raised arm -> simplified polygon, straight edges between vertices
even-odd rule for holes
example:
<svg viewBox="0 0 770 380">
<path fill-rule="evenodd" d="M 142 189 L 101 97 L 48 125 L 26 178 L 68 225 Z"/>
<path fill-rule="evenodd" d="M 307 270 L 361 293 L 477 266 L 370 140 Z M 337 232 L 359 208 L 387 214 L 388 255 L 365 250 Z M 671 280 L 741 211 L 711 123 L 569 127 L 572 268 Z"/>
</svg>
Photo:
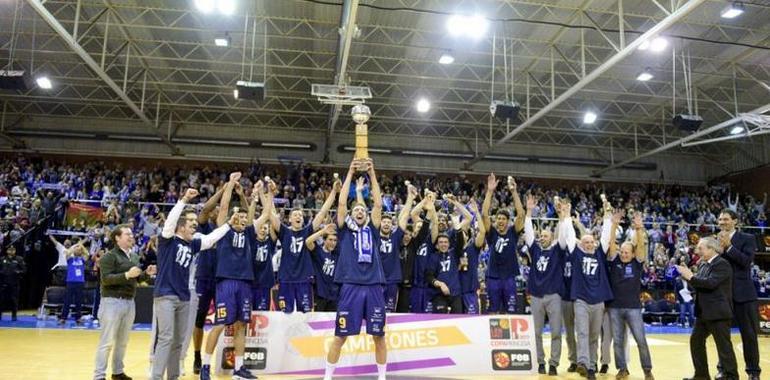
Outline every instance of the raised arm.
<svg viewBox="0 0 770 380">
<path fill-rule="evenodd" d="M 412 207 L 412 206 L 417 195 L 417 191 L 416 187 L 409 185 L 407 188 L 407 198 L 403 208 L 401 210 L 398 217 L 398 227 L 406 233 L 406 230 Z"/>
<path fill-rule="evenodd" d="M 250 203 L 245 194 L 242 185 L 238 182 L 236 182 L 234 190 L 235 192 L 238 196 L 240 203 L 240 207 L 243 209 L 247 209 Z"/>
<path fill-rule="evenodd" d="M 634 242 L 635 256 L 638 262 L 644 263 L 647 261 L 648 243 L 648 239 L 646 230 L 643 225 L 642 214 L 641 212 L 635 212 L 634 217 L 632 224 L 635 231 Z"/>
<path fill-rule="evenodd" d="M 475 213 L 477 217 L 477 222 L 478 230 L 474 240 L 474 243 L 477 248 L 481 248 L 485 245 L 486 229 L 484 224 L 481 220 L 481 217 L 478 205 L 475 199 L 471 199 L 469 203 L 469 207 L 473 213 Z"/>
<path fill-rule="evenodd" d="M 491 173 L 487 180 L 487 186 L 486 190 L 485 197 L 482 204 L 481 217 L 482 222 L 485 224 L 485 230 L 489 230 L 491 225 L 490 214 L 491 203 L 494 192 L 498 184 L 498 182 L 494 174 L 495 173 Z"/>
<path fill-rule="evenodd" d="M 305 244 L 308 250 L 312 253 L 316 246 L 316 242 L 326 234 L 335 233 L 336 229 L 334 224 L 327 224 L 324 228 L 320 229 L 314 233 L 310 235 L 306 240 L 305 238 Z"/>
<path fill-rule="evenodd" d="M 335 200 L 337 193 L 340 189 L 342 185 L 339 180 L 335 180 L 332 186 L 332 188 L 325 201 L 318 213 L 314 217 L 312 222 L 312 226 L 313 230 L 318 229 L 326 218 Z"/>
<path fill-rule="evenodd" d="M 344 227 L 346 217 L 348 212 L 348 197 L 353 176 L 358 166 L 358 162 L 354 160 L 350 163 L 349 169 L 344 182 L 343 183 L 339 195 L 338 203 L 337 220 L 337 224 L 340 229 L 343 225 Z"/>
<path fill-rule="evenodd" d="M 227 220 L 227 216 L 229 212 L 229 208 L 230 202 L 232 198 L 232 193 L 238 180 L 242 177 L 240 172 L 235 172 L 230 174 L 229 182 L 225 185 L 223 194 L 221 198 L 220 203 L 219 212 L 217 218 L 217 226 L 222 226 Z"/>
<path fill-rule="evenodd" d="M 276 234 L 280 231 L 281 223 L 279 216 L 279 214 L 275 211 L 274 196 L 277 190 L 277 185 L 269 177 L 265 177 L 267 187 L 266 202 L 269 202 L 271 207 L 274 211 L 269 213 L 269 220 L 271 224 L 271 229 L 272 234 Z M 263 201 L 263 206 L 265 203 Z"/>
<path fill-rule="evenodd" d="M 198 223 L 200 224 L 207 223 L 209 219 L 210 214 L 214 209 L 220 200 L 224 191 L 224 187 L 222 187 L 211 197 L 206 201 L 201 211 L 198 216 Z"/>
<path fill-rule="evenodd" d="M 368 164 L 368 172 L 370 179 L 372 193 L 373 203 L 370 215 L 372 224 L 376 229 L 380 228 L 383 204 L 381 191 L 375 171 L 373 162 L 369 161 Z"/>
<path fill-rule="evenodd" d="M 526 198 L 527 202 L 526 215 L 524 222 L 524 240 L 527 247 L 531 247 L 534 243 L 535 239 L 535 234 L 532 222 L 532 212 L 535 206 L 536 202 L 534 196 L 528 194 Z"/>
<path fill-rule="evenodd" d="M 164 238 L 169 239 L 173 237 L 175 233 L 177 223 L 186 205 L 198 196 L 198 191 L 189 187 L 186 191 L 184 195 L 175 205 L 170 211 L 165 221 L 160 235 Z"/>
<path fill-rule="evenodd" d="M 438 216 L 437 212 L 435 208 L 435 193 L 429 193 L 426 197 L 426 204 L 427 216 L 430 222 L 431 242 L 433 244 L 435 244 L 438 237 L 439 232 L 438 227 Z"/>
<path fill-rule="evenodd" d="M 618 254 L 619 248 L 617 244 L 617 229 L 620 223 L 622 216 L 622 210 L 618 210 L 612 215 L 611 222 L 611 230 L 609 240 L 609 244 L 607 252 L 607 259 L 611 261 L 615 259 Z"/>
<path fill-rule="evenodd" d="M 269 222 L 274 211 L 274 206 L 272 202 L 272 195 L 263 191 L 264 185 L 263 187 L 262 181 L 258 181 L 255 185 L 253 192 L 253 196 L 258 197 L 262 206 L 262 211 L 258 219 L 253 223 L 256 231 L 259 231 L 263 224 Z"/>
<path fill-rule="evenodd" d="M 418 204 L 414 206 L 410 212 L 410 217 L 413 222 L 415 222 L 421 219 L 421 214 L 425 207 L 425 203 L 427 202 L 427 198 L 423 198 Z"/>
<path fill-rule="evenodd" d="M 356 202 L 362 204 L 366 204 L 363 194 L 363 193 L 365 186 L 365 178 L 362 176 L 356 180 L 355 190 L 356 196 Z"/>
<path fill-rule="evenodd" d="M 231 225 L 237 222 L 238 214 L 234 213 L 231 217 L 228 223 L 223 224 L 210 233 L 205 235 L 200 235 L 196 236 L 201 239 L 201 250 L 205 250 L 213 248 L 216 243 L 231 229 Z"/>
<path fill-rule="evenodd" d="M 571 211 L 571 205 L 565 202 L 561 204 L 560 209 L 562 213 L 561 216 L 562 218 L 561 227 L 558 234 L 559 238 L 559 244 L 562 249 L 567 249 L 568 253 L 573 252 L 577 244 L 577 239 L 570 215 Z"/>
<path fill-rule="evenodd" d="M 262 189 L 262 182 L 258 180 L 255 185 L 251 195 L 251 199 L 248 206 L 247 215 L 247 220 L 253 224 L 254 224 L 254 219 L 256 212 L 257 201 L 262 199 L 259 196 Z M 264 209 L 264 204 L 263 207 Z"/>
<path fill-rule="evenodd" d="M 472 219 L 472 215 L 469 210 L 466 209 L 463 204 L 458 201 L 455 196 L 451 194 L 447 196 L 447 200 L 458 210 L 461 212 L 463 219 L 454 229 L 464 231 L 469 228 Z"/>
<path fill-rule="evenodd" d="M 602 226 L 600 241 L 602 249 L 606 252 L 609 250 L 609 247 L 612 229 L 612 208 L 606 198 L 602 193 L 603 208 L 604 212 L 604 216 Z"/>
<path fill-rule="evenodd" d="M 518 192 L 517 184 L 513 178 L 514 177 L 509 177 L 508 182 L 508 188 L 512 195 L 514 203 L 515 214 L 514 225 L 515 231 L 519 232 L 523 230 L 524 226 L 524 221 L 526 213 Z"/>
</svg>

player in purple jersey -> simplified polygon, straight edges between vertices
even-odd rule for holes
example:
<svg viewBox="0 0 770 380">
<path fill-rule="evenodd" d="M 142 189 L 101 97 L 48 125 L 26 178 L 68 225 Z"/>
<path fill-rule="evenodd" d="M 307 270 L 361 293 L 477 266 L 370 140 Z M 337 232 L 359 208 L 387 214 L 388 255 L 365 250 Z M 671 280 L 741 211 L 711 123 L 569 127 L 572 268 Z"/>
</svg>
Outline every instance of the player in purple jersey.
<svg viewBox="0 0 770 380">
<path fill-rule="evenodd" d="M 387 353 L 385 334 L 385 304 L 382 287 L 386 283 L 379 250 L 380 242 L 379 230 L 381 226 L 382 206 L 382 197 L 372 160 L 352 160 L 339 197 L 337 220 L 340 250 L 339 258 L 335 270 L 335 281 L 341 285 L 336 322 L 335 337 L 329 348 L 324 379 L 331 380 L 343 346 L 348 336 L 359 334 L 363 319 L 367 321 L 367 333 L 372 336 L 375 347 L 375 356 L 379 380 L 385 380 Z M 365 170 L 371 184 L 372 208 L 368 217 L 366 205 L 357 201 L 348 215 L 348 197 L 352 180 L 359 168 Z"/>
<path fill-rule="evenodd" d="M 421 202 L 416 205 L 411 214 L 413 220 L 418 231 L 412 242 L 411 246 L 407 248 L 407 262 L 412 262 L 412 287 L 409 293 L 409 311 L 413 313 L 433 313 L 433 308 L 432 299 L 436 292 L 426 281 L 426 276 L 427 268 L 430 263 L 429 251 L 431 246 L 435 245 L 439 235 L 438 226 L 438 218 L 435 206 L 436 194 L 428 191 Z M 420 214 L 423 209 L 426 211 L 427 221 L 422 220 Z"/>
<path fill-rule="evenodd" d="M 238 222 L 232 225 L 232 230 L 217 248 L 217 265 L 216 276 L 217 280 L 216 303 L 216 325 L 208 335 L 200 376 L 200 380 L 209 380 L 211 356 L 221 333 L 226 326 L 232 326 L 235 363 L 234 379 L 253 379 L 257 378 L 243 365 L 244 360 L 246 327 L 251 315 L 251 287 L 254 279 L 252 249 L 257 243 L 255 215 L 256 209 L 256 200 L 262 192 L 264 184 L 260 181 L 256 181 L 247 212 L 239 208 L 234 209 L 233 216 Z M 241 177 L 240 171 L 230 174 L 230 181 L 226 184 L 220 203 L 217 224 L 222 224 L 226 218 L 233 190 Z M 258 223 L 265 224 L 268 217 L 264 212 Z"/>
<path fill-rule="evenodd" d="M 469 314 L 480 314 L 478 291 L 480 287 L 478 275 L 479 257 L 480 251 L 486 243 L 486 236 L 485 225 L 481 220 L 477 202 L 474 198 L 469 201 L 469 208 L 472 214 L 477 216 L 476 231 L 473 239 L 468 239 L 468 244 L 464 247 L 463 254 L 460 259 L 459 274 L 461 289 L 461 294 L 464 313 Z"/>
<path fill-rule="evenodd" d="M 411 185 L 407 185 L 407 199 L 399 214 L 396 228 L 394 228 L 392 216 L 387 215 L 383 215 L 381 219 L 380 234 L 381 243 L 380 247 L 380 251 L 383 262 L 383 268 L 386 280 L 386 285 L 384 289 L 384 294 L 386 305 L 386 312 L 395 312 L 398 301 L 399 285 L 403 279 L 401 269 L 400 254 L 405 235 L 412 204 L 418 193 L 417 188 Z M 359 187 L 357 186 L 357 196 L 360 194 Z"/>
<path fill-rule="evenodd" d="M 184 327 L 188 318 L 190 294 L 189 287 L 190 265 L 195 255 L 201 250 L 209 249 L 230 230 L 230 225 L 238 222 L 232 218 L 229 224 L 225 224 L 207 235 L 194 235 L 197 228 L 197 217 L 192 210 L 185 211 L 185 206 L 199 194 L 196 189 L 187 189 L 184 195 L 169 213 L 163 227 L 159 241 L 158 266 L 158 274 L 155 282 L 153 311 L 156 328 L 156 338 L 154 344 L 154 357 L 151 376 L 151 380 L 160 380 L 167 369 L 167 378 L 178 379 L 181 350 L 184 338 Z"/>
<path fill-rule="evenodd" d="M 269 191 L 265 192 L 260 191 L 258 196 L 263 207 L 260 217 L 256 220 L 255 225 L 257 233 L 257 243 L 253 253 L 254 257 L 254 271 L 255 279 L 252 289 L 252 305 L 255 310 L 262 311 L 266 311 L 270 310 L 271 302 L 271 292 L 275 284 L 275 276 L 273 266 L 273 258 L 276 248 L 277 235 L 272 229 L 270 225 L 270 217 L 275 211 L 273 197 L 273 193 Z M 269 188 L 272 181 L 269 181 L 266 188 Z"/>
<path fill-rule="evenodd" d="M 493 195 L 499 183 L 493 172 L 488 178 L 485 198 L 482 207 L 482 220 L 485 224 L 490 254 L 486 277 L 486 286 L 490 313 L 505 313 L 512 314 L 516 312 L 516 296 L 517 292 L 516 277 L 520 274 L 517 250 L 518 234 L 523 231 L 525 211 L 517 190 L 517 185 L 512 177 L 508 177 L 508 189 L 512 196 L 516 213 L 516 217 L 512 226 L 510 222 L 510 211 L 501 208 L 496 211 L 493 224 L 490 215 L 490 208 Z"/>
<path fill-rule="evenodd" d="M 342 183 L 338 180 L 333 183 L 332 189 L 323 205 L 309 226 L 305 226 L 304 213 L 300 208 L 292 210 L 289 217 L 290 226 L 284 226 L 277 215 L 271 215 L 271 223 L 273 230 L 278 234 L 282 248 L 278 273 L 279 281 L 279 308 L 286 313 L 292 313 L 296 308 L 303 312 L 312 312 L 312 287 L 310 280 L 313 274 L 312 264 L 310 255 L 305 244 L 306 239 L 321 226 L 333 204 Z M 275 184 L 270 184 L 270 191 L 275 191 Z"/>
<path fill-rule="evenodd" d="M 199 374 L 202 363 L 201 350 L 204 334 L 203 329 L 210 305 L 214 298 L 215 286 L 214 278 L 215 274 L 215 249 L 209 250 L 201 251 L 196 259 L 198 264 L 196 267 L 195 280 L 196 293 L 198 297 L 198 302 L 193 332 L 194 358 L 194 374 Z M 207 200 L 198 216 L 199 232 L 204 233 L 210 233 L 210 226 L 215 226 L 218 213 L 217 207 L 225 187 L 222 187 L 211 197 Z"/>
<path fill-rule="evenodd" d="M 331 312 L 336 312 L 339 293 L 339 285 L 334 282 L 334 274 L 337 261 L 339 255 L 337 250 L 338 240 L 335 224 L 330 223 L 309 237 L 305 243 L 312 256 L 315 275 L 314 311 Z M 324 241 L 320 246 L 315 243 L 320 240 Z"/>
</svg>

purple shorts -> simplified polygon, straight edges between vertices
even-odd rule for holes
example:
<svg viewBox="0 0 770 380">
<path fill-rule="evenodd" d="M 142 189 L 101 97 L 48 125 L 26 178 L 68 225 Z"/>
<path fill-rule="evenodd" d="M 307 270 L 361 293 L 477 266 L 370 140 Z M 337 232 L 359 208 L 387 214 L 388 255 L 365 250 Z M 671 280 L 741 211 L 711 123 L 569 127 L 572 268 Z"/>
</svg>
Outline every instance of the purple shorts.
<svg viewBox="0 0 770 380">
<path fill-rule="evenodd" d="M 259 287 L 252 287 L 252 305 L 254 310 L 261 311 L 269 311 L 271 303 L 271 288 Z"/>
<path fill-rule="evenodd" d="M 384 336 L 385 316 L 385 304 L 382 285 L 365 285 L 343 284 L 340 290 L 336 320 L 335 336 L 343 336 L 358 335 L 361 329 L 362 321 L 366 319 L 366 330 L 367 334 L 375 336 Z"/>
<path fill-rule="evenodd" d="M 393 284 L 386 284 L 384 288 L 384 292 L 385 304 L 386 312 L 390 313 L 395 312 L 397 304 L 399 289 L 399 285 L 395 283 Z"/>
<path fill-rule="evenodd" d="M 251 286 L 248 281 L 227 279 L 223 279 L 216 283 L 216 299 L 215 322 L 218 325 L 231 325 L 238 321 L 249 323 L 251 314 Z"/>
<path fill-rule="evenodd" d="M 487 295 L 489 302 L 489 313 L 501 313 L 514 314 L 516 310 L 516 302 L 517 288 L 515 278 L 501 279 L 486 278 L 486 283 Z"/>
<path fill-rule="evenodd" d="M 465 314 L 479 314 L 479 303 L 478 297 L 476 292 L 470 292 L 462 294 L 463 308 Z"/>
<path fill-rule="evenodd" d="M 428 288 L 414 287 L 411 290 L 409 298 L 410 303 L 409 310 L 412 313 L 433 313 L 433 306 L 432 299 L 434 295 L 434 291 Z"/>
<path fill-rule="evenodd" d="M 295 301 L 297 305 L 297 310 L 304 313 L 311 312 L 313 307 L 313 293 L 311 284 L 309 282 L 291 283 L 282 282 L 279 284 L 278 299 L 278 305 L 280 310 L 286 313 L 292 313 L 295 309 Z"/>
</svg>

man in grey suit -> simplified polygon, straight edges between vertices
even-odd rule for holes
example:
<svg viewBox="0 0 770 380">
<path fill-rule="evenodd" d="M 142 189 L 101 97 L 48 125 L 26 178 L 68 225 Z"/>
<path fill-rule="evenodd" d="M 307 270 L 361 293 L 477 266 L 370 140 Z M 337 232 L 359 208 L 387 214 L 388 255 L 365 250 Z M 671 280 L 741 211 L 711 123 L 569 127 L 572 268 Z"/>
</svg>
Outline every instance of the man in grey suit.
<svg viewBox="0 0 770 380">
<path fill-rule="evenodd" d="M 697 318 L 690 339 L 690 349 L 695 372 L 695 376 L 684 380 L 710 380 L 705 343 L 709 335 L 713 335 L 717 348 L 719 360 L 722 366 L 722 376 L 716 380 L 738 380 L 736 358 L 730 338 L 730 329 L 733 316 L 732 288 L 733 272 L 730 263 L 720 256 L 721 250 L 720 244 L 714 237 L 703 237 L 697 245 L 697 254 L 702 257 L 698 273 L 694 274 L 685 266 L 676 266 L 682 277 L 696 292 L 695 314 Z"/>
</svg>

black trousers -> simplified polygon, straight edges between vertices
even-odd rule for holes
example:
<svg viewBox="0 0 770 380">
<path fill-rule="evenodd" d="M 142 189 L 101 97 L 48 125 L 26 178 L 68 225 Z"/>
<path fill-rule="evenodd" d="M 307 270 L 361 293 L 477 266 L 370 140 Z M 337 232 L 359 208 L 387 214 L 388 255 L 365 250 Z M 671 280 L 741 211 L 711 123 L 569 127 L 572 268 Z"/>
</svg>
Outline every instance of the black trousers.
<svg viewBox="0 0 770 380">
<path fill-rule="evenodd" d="M 314 299 L 314 311 L 323 312 L 337 312 L 337 301 L 330 300 L 326 299 L 316 296 Z"/>
<path fill-rule="evenodd" d="M 463 314 L 463 305 L 461 296 L 455 296 L 437 295 L 432 300 L 434 307 L 434 313 L 439 314 Z"/>
<path fill-rule="evenodd" d="M 410 297 L 411 287 L 409 287 L 399 284 L 399 289 L 397 303 L 396 312 L 401 313 L 408 313 L 410 308 Z"/>
<path fill-rule="evenodd" d="M 750 375 L 760 375 L 761 369 L 759 366 L 759 355 L 758 342 L 759 324 L 758 305 L 756 300 L 742 303 L 734 303 L 734 320 L 739 329 L 741 337 L 743 349 L 743 354 L 746 367 L 746 373 Z M 721 362 L 718 368 L 722 370 Z"/>
<path fill-rule="evenodd" d="M 18 309 L 19 293 L 20 288 L 18 283 L 14 284 L 0 284 L 0 317 L 2 312 L 10 309 L 13 318 L 15 318 L 17 314 Z"/>
<path fill-rule="evenodd" d="M 738 379 L 736 358 L 730 338 L 731 319 L 712 321 L 706 321 L 701 318 L 697 318 L 690 339 L 690 345 L 691 355 L 695 372 L 695 378 L 700 379 L 710 379 L 706 348 L 706 339 L 712 334 L 716 344 L 718 354 L 719 362 L 722 366 L 722 372 L 726 379 L 734 380 Z"/>
</svg>

